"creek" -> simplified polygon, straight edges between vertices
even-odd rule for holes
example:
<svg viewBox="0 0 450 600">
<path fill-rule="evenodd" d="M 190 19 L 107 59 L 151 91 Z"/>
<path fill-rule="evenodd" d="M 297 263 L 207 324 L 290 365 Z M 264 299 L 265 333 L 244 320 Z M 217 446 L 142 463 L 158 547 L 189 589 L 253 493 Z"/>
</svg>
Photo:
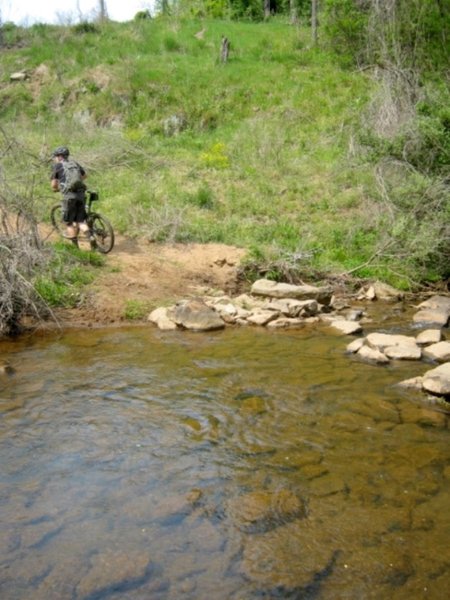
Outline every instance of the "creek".
<svg viewBox="0 0 450 600">
<path fill-rule="evenodd" d="M 422 374 L 430 365 L 398 360 L 384 367 L 362 363 L 344 352 L 349 339 L 312 326 L 293 331 L 270 331 L 260 328 L 230 328 L 216 333 L 168 332 L 140 327 L 73 330 L 0 342 L 0 355 L 15 367 L 14 375 L 0 377 L 0 597 L 4 600 L 124 600 L 250 600 L 258 598 L 379 599 L 444 598 L 450 589 L 449 516 L 450 469 L 448 417 L 416 392 L 395 386 L 399 381 Z M 411 334 L 407 327 L 386 321 L 385 330 Z"/>
</svg>

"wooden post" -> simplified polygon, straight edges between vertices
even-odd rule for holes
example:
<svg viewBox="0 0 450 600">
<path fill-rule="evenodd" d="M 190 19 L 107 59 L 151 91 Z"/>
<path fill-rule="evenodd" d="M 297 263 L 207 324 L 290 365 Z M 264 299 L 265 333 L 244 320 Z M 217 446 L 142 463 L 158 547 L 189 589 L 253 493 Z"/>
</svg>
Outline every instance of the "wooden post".
<svg viewBox="0 0 450 600">
<path fill-rule="evenodd" d="M 312 36 L 313 44 L 317 46 L 318 35 L 317 31 L 318 21 L 317 13 L 318 5 L 318 0 L 311 0 L 311 18 Z"/>
<path fill-rule="evenodd" d="M 220 61 L 225 64 L 228 60 L 230 48 L 230 43 L 227 37 L 223 36 L 222 37 L 221 46 Z"/>
</svg>

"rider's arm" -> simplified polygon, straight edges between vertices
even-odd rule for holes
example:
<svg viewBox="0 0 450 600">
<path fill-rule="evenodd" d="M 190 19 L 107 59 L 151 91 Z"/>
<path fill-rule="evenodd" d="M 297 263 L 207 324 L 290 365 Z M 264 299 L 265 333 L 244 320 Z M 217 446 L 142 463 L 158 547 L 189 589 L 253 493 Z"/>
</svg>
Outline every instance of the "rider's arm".
<svg viewBox="0 0 450 600">
<path fill-rule="evenodd" d="M 54 192 L 58 192 L 60 190 L 59 183 L 61 168 L 60 163 L 55 163 L 53 166 L 50 178 L 51 182 L 51 188 Z"/>
</svg>

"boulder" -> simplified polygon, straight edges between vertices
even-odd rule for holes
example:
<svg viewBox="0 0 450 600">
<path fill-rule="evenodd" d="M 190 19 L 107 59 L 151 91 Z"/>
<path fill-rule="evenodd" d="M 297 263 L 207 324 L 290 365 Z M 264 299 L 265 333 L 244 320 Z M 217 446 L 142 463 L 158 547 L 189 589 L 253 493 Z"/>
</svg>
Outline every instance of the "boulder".
<svg viewBox="0 0 450 600">
<path fill-rule="evenodd" d="M 225 323 L 215 311 L 206 305 L 204 301 L 200 299 L 193 299 L 179 302 L 173 309 L 172 314 L 173 321 L 178 325 L 186 329 L 197 331 L 202 331 L 215 330 L 224 328 Z"/>
<path fill-rule="evenodd" d="M 364 344 L 365 343 L 364 338 L 361 337 L 354 340 L 349 344 L 347 345 L 346 350 L 349 353 L 355 353 L 359 351 Z"/>
<path fill-rule="evenodd" d="M 402 292 L 387 284 L 379 281 L 377 281 L 372 285 L 375 295 L 375 297 L 380 300 L 395 301 L 401 300 L 404 296 L 403 292 Z"/>
<path fill-rule="evenodd" d="M 439 362 L 445 362 L 450 361 L 450 342 L 446 341 L 442 341 L 431 345 L 424 349 L 423 352 L 426 357 L 430 358 Z"/>
<path fill-rule="evenodd" d="M 353 309 L 349 311 L 348 311 L 345 316 L 346 320 L 351 321 L 359 321 L 364 315 L 364 311 L 361 309 Z"/>
<path fill-rule="evenodd" d="M 303 319 L 297 318 L 281 317 L 267 323 L 267 327 L 275 329 L 278 328 L 300 328 L 304 326 L 305 322 Z"/>
<path fill-rule="evenodd" d="M 419 360 L 421 357 L 421 349 L 417 344 L 415 338 L 409 336 L 380 333 L 371 333 L 366 338 L 366 342 L 368 346 L 381 352 L 389 358 L 396 359 Z"/>
<path fill-rule="evenodd" d="M 442 396 L 450 396 L 450 362 L 447 362 L 425 373 L 423 377 L 423 388 L 430 393 Z"/>
<path fill-rule="evenodd" d="M 433 323 L 442 326 L 446 326 L 450 317 L 450 297 L 445 296 L 435 295 L 418 305 L 419 311 L 414 315 L 413 320 L 416 323 Z"/>
<path fill-rule="evenodd" d="M 242 309 L 238 309 L 235 305 L 230 302 L 226 303 L 219 302 L 215 303 L 211 303 L 207 302 L 207 305 L 214 309 L 220 316 L 225 323 L 231 324 L 235 323 L 238 318 L 243 316 L 238 313 L 243 311 Z"/>
<path fill-rule="evenodd" d="M 260 307 L 264 305 L 264 301 L 255 298 L 247 294 L 241 294 L 233 299 L 234 304 L 239 307 L 245 310 L 251 310 L 256 307 Z"/>
<path fill-rule="evenodd" d="M 317 301 L 313 299 L 309 300 L 303 300 L 303 301 L 287 298 L 283 298 L 281 299 L 277 299 L 268 303 L 264 304 L 262 308 L 269 310 L 277 310 L 287 317 L 291 317 L 293 318 L 301 316 L 307 317 L 315 315 L 319 310 L 319 306 Z"/>
<path fill-rule="evenodd" d="M 404 360 L 421 360 L 422 352 L 419 346 L 407 343 L 387 347 L 384 349 L 384 353 L 387 357 L 391 359 Z"/>
<path fill-rule="evenodd" d="M 380 364 L 385 364 L 390 362 L 387 356 L 378 350 L 370 347 L 366 345 L 362 345 L 360 349 L 357 351 L 357 355 L 361 358 L 370 362 L 374 362 Z"/>
<path fill-rule="evenodd" d="M 418 309 L 422 309 L 443 310 L 450 314 L 450 297 L 438 295 L 435 295 L 430 298 L 424 301 L 418 305 Z"/>
<path fill-rule="evenodd" d="M 163 307 L 159 307 L 153 311 L 148 317 L 148 321 L 154 323 L 159 329 L 164 330 L 173 330 L 177 329 L 177 325 L 172 319 L 170 315 L 170 309 Z"/>
<path fill-rule="evenodd" d="M 330 326 L 345 335 L 350 335 L 358 333 L 362 331 L 362 327 L 359 323 L 355 321 L 351 321 L 343 319 L 338 319 L 331 321 Z"/>
<path fill-rule="evenodd" d="M 413 346 L 417 346 L 415 338 L 409 336 L 401 335 L 390 334 L 380 333 L 371 333 L 367 335 L 366 340 L 367 343 L 370 347 L 375 348 L 381 351 L 388 347 L 409 345 Z"/>
<path fill-rule="evenodd" d="M 322 304 L 329 305 L 332 297 L 332 289 L 328 286 L 323 286 L 319 287 L 307 285 L 296 285 L 284 283 L 279 283 L 265 279 L 255 281 L 251 289 L 251 293 L 258 296 L 263 296 L 277 298 L 289 298 L 301 300 L 313 299 Z"/>
<path fill-rule="evenodd" d="M 423 377 L 419 376 L 418 376 L 405 380 L 404 380 L 398 383 L 399 386 L 412 389 L 422 390 L 423 386 Z"/>
<path fill-rule="evenodd" d="M 440 326 L 446 326 L 448 322 L 449 318 L 448 312 L 436 309 L 422 309 L 413 316 L 414 323 L 423 323 L 434 324 Z"/>
<path fill-rule="evenodd" d="M 423 345 L 433 344 L 441 341 L 442 337 L 442 333 L 440 329 L 426 329 L 419 333 L 416 337 L 416 343 Z"/>
<path fill-rule="evenodd" d="M 366 290 L 362 290 L 357 298 L 362 299 L 371 300 L 398 301 L 405 297 L 403 293 L 389 285 L 378 281 L 370 285 Z"/>
<path fill-rule="evenodd" d="M 251 315 L 247 317 L 247 321 L 252 324 L 257 325 L 262 325 L 262 326 L 266 325 L 270 322 L 278 318 L 280 314 L 278 311 L 261 310 L 259 311 L 254 311 Z"/>
</svg>

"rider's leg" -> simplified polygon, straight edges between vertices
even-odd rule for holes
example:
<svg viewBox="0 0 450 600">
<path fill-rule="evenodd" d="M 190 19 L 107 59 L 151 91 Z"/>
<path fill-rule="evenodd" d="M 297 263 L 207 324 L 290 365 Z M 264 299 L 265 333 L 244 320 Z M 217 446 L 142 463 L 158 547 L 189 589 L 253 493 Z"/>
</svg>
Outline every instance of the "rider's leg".
<svg viewBox="0 0 450 600">
<path fill-rule="evenodd" d="M 88 238 L 89 236 L 89 228 L 86 222 L 78 223 L 80 231 L 86 235 Z"/>
<path fill-rule="evenodd" d="M 72 223 L 67 224 L 67 237 L 71 240 L 74 245 L 78 246 L 78 232 L 79 228 L 77 223 L 74 222 Z"/>
</svg>

